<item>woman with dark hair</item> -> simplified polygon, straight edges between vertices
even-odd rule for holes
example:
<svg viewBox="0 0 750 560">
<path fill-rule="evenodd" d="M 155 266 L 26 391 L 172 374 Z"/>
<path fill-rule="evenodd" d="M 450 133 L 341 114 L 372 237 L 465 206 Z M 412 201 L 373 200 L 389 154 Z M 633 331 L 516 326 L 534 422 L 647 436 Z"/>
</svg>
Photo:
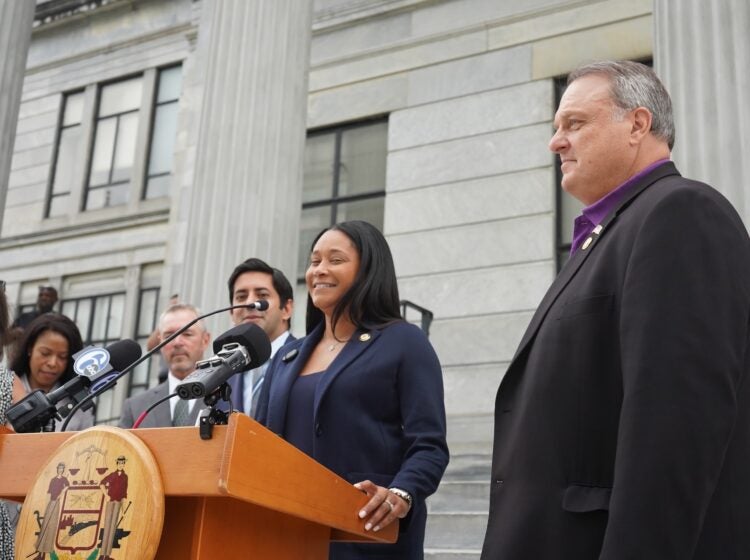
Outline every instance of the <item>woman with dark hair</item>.
<svg viewBox="0 0 750 560">
<path fill-rule="evenodd" d="M 423 331 L 401 319 L 395 269 L 389 247 L 383 235 L 373 226 L 360 220 L 339 223 L 320 233 L 313 243 L 306 279 L 308 291 L 307 336 L 289 344 L 272 360 L 260 397 L 258 420 L 368 495 L 371 500 L 356 514 L 365 521 L 365 530 L 377 531 L 400 518 L 399 537 L 395 545 L 335 543 L 330 546 L 330 559 L 341 560 L 376 558 L 422 560 L 426 513 L 425 499 L 436 490 L 449 459 L 445 436 L 446 430 L 441 366 Z"/>
<path fill-rule="evenodd" d="M 73 355 L 82 349 L 83 345 L 80 333 L 74 322 L 65 316 L 57 313 L 47 313 L 39 317 L 28 325 L 17 347 L 10 366 L 23 385 L 26 394 L 38 389 L 47 393 L 57 388 L 73 378 Z M 78 410 L 68 425 L 68 430 L 79 430 L 87 428 L 94 424 L 93 412 Z M 62 422 L 55 422 L 55 430 L 59 431 Z"/>
</svg>

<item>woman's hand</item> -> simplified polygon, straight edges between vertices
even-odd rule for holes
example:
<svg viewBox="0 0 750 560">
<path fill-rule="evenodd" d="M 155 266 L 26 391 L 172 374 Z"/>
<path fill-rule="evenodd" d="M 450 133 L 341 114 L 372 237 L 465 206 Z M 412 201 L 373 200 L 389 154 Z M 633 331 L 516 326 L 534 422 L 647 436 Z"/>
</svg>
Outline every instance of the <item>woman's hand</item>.
<svg viewBox="0 0 750 560">
<path fill-rule="evenodd" d="M 387 526 L 395 520 L 404 518 L 408 514 L 410 507 L 406 500 L 390 492 L 387 488 L 379 486 L 368 480 L 354 484 L 355 487 L 369 496 L 370 500 L 358 513 L 359 518 L 366 519 L 365 530 L 372 530 L 376 532 Z"/>
</svg>

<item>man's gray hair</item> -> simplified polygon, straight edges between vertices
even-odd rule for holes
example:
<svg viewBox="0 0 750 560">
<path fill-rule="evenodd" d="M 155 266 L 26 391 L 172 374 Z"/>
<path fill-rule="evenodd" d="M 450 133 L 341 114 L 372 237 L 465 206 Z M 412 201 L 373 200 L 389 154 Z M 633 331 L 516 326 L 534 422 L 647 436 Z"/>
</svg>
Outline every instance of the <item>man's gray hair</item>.
<svg viewBox="0 0 750 560">
<path fill-rule="evenodd" d="M 629 61 L 599 61 L 581 65 L 570 73 L 567 80 L 568 86 L 575 80 L 588 75 L 597 74 L 606 76 L 609 80 L 611 85 L 611 96 L 616 106 L 625 111 L 630 111 L 643 106 L 652 113 L 652 121 L 651 132 L 657 137 L 667 142 L 670 150 L 674 147 L 675 131 L 671 99 L 666 89 L 652 68 L 640 63 Z"/>
<path fill-rule="evenodd" d="M 197 318 L 200 314 L 199 309 L 192 305 L 185 303 L 178 303 L 170 305 L 166 310 L 164 310 L 160 316 L 158 325 L 161 332 L 161 324 L 166 316 L 173 313 L 181 311 L 188 311 L 194 313 Z M 206 331 L 206 328 L 202 320 L 195 323 L 200 327 L 202 331 Z"/>
</svg>

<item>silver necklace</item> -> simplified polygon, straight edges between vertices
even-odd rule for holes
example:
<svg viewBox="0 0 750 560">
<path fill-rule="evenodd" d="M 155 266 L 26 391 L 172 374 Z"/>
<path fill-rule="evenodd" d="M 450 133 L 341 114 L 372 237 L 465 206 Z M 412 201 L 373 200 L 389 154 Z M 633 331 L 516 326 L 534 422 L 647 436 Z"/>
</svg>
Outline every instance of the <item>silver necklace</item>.
<svg viewBox="0 0 750 560">
<path fill-rule="evenodd" d="M 346 339 L 348 340 L 338 341 L 338 340 L 332 344 L 330 344 L 327 348 L 329 352 L 333 352 L 339 345 L 348 341 L 350 339 Z"/>
</svg>

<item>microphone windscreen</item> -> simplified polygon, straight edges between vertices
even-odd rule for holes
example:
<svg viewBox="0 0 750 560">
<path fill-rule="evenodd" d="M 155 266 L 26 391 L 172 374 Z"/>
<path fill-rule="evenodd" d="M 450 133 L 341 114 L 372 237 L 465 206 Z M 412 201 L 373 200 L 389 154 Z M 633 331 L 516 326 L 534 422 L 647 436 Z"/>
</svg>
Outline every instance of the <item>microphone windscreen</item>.
<svg viewBox="0 0 750 560">
<path fill-rule="evenodd" d="M 123 339 L 110 344 L 106 348 L 110 355 L 110 365 L 114 371 L 121 371 L 140 358 L 142 354 L 142 350 L 140 345 L 132 339 Z"/>
<path fill-rule="evenodd" d="M 256 367 L 266 362 L 269 358 L 271 354 L 271 343 L 265 331 L 260 327 L 251 323 L 241 323 L 217 337 L 213 343 L 214 353 L 218 353 L 224 345 L 231 343 L 238 343 L 246 348 L 251 358 L 251 363 L 252 367 Z"/>
</svg>

